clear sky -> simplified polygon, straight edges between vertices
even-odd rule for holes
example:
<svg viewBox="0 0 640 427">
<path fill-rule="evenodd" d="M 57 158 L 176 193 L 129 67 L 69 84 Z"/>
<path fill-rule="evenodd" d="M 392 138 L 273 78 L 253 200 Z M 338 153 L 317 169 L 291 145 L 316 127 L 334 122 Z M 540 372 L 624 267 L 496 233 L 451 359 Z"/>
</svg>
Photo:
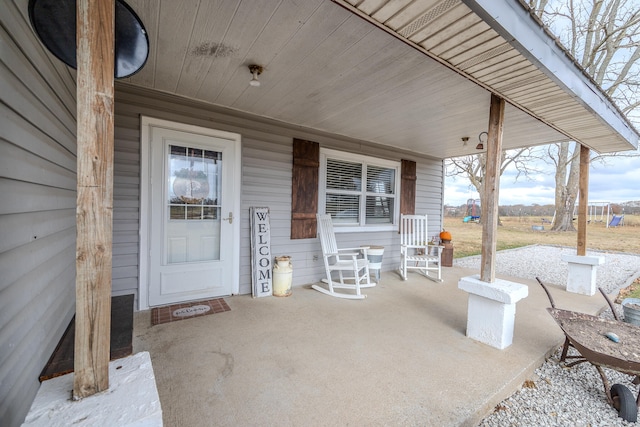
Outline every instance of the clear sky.
<svg viewBox="0 0 640 427">
<path fill-rule="evenodd" d="M 594 162 L 590 168 L 589 191 L 589 201 L 617 203 L 640 200 L 640 158 L 620 157 L 616 158 L 608 158 L 605 164 Z M 528 205 L 537 204 L 541 205 L 554 204 L 555 191 L 554 172 L 553 167 L 540 163 L 539 168 L 545 168 L 543 173 L 535 174 L 528 179 L 522 176 L 514 183 L 516 173 L 512 170 L 506 170 L 500 179 L 499 205 L 514 205 L 519 204 Z M 468 180 L 462 177 L 447 177 L 445 181 L 444 203 L 448 205 L 456 206 L 466 203 L 467 199 L 480 197 Z"/>
</svg>

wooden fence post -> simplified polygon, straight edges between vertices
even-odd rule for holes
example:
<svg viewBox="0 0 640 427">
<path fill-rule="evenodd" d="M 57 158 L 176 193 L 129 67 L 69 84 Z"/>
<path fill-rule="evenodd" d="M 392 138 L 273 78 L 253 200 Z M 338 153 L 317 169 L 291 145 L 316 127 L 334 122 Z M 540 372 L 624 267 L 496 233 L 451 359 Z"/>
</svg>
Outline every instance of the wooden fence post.
<svg viewBox="0 0 640 427">
<path fill-rule="evenodd" d="M 74 377 L 73 397 L 78 400 L 109 388 L 108 367 L 109 363 L 112 249 L 112 236 L 114 112 L 114 35 L 115 7 L 114 0 L 77 0 L 77 184 L 76 299 Z"/>
<path fill-rule="evenodd" d="M 577 255 L 582 256 L 586 256 L 587 236 L 588 190 L 589 180 L 590 149 L 582 144 L 580 147 L 579 182 L 579 193 L 578 216 L 577 245 Z"/>
<path fill-rule="evenodd" d="M 497 233 L 500 170 L 502 147 L 502 136 L 503 132 L 505 103 L 504 99 L 492 94 L 491 99 L 487 144 L 486 165 L 483 186 L 485 196 L 481 209 L 481 220 L 483 224 L 481 258 L 481 280 L 492 284 L 495 280 L 495 264 Z"/>
</svg>

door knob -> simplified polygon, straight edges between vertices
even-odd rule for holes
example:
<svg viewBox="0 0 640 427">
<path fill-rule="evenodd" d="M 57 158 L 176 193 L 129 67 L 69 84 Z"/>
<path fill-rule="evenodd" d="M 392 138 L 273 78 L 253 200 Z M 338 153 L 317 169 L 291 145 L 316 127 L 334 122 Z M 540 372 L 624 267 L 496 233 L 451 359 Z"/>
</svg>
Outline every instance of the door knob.
<svg viewBox="0 0 640 427">
<path fill-rule="evenodd" d="M 233 220 L 233 213 L 231 212 L 229 212 L 229 216 L 226 218 L 221 218 L 225 221 L 229 221 L 230 224 L 232 224 Z"/>
</svg>

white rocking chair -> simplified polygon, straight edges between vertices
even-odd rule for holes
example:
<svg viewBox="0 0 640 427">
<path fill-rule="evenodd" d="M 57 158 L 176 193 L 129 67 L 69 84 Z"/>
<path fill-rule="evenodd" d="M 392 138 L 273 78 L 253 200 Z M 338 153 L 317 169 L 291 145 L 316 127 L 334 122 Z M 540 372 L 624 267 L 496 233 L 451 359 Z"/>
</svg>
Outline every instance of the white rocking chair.
<svg viewBox="0 0 640 427">
<path fill-rule="evenodd" d="M 441 256 L 444 246 L 435 245 L 429 244 L 427 222 L 427 215 L 401 215 L 400 233 L 401 239 L 401 257 L 400 274 L 404 280 L 407 280 L 407 271 L 410 269 L 418 270 L 428 278 L 434 281 L 441 282 Z"/>
<path fill-rule="evenodd" d="M 332 296 L 350 299 L 362 299 L 367 296 L 361 293 L 361 288 L 376 286 L 376 283 L 370 281 L 369 270 L 369 262 L 367 258 L 367 247 L 351 248 L 346 248 L 338 249 L 330 215 L 324 214 L 317 214 L 317 232 L 321 245 L 327 278 L 322 281 L 328 284 L 328 289 L 316 284 L 312 285 L 313 289 Z M 336 292 L 335 288 L 355 290 L 355 294 Z M 332 273 L 337 270 L 339 277 L 339 281 L 332 279 Z M 358 258 L 362 252 L 365 258 Z M 342 272 L 351 272 L 345 276 Z M 345 283 L 346 279 L 350 283 Z"/>
</svg>

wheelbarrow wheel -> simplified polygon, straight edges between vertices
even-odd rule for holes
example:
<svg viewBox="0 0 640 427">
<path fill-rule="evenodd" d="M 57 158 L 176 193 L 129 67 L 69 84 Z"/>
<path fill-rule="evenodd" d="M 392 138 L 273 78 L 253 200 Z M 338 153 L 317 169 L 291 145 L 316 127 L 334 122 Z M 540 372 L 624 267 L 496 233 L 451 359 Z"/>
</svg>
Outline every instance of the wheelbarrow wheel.
<svg viewBox="0 0 640 427">
<path fill-rule="evenodd" d="M 618 412 L 618 416 L 629 422 L 637 422 L 637 417 L 638 409 L 636 401 L 631 391 L 625 386 L 621 384 L 614 384 L 611 388 L 610 392 L 614 407 Z"/>
</svg>

